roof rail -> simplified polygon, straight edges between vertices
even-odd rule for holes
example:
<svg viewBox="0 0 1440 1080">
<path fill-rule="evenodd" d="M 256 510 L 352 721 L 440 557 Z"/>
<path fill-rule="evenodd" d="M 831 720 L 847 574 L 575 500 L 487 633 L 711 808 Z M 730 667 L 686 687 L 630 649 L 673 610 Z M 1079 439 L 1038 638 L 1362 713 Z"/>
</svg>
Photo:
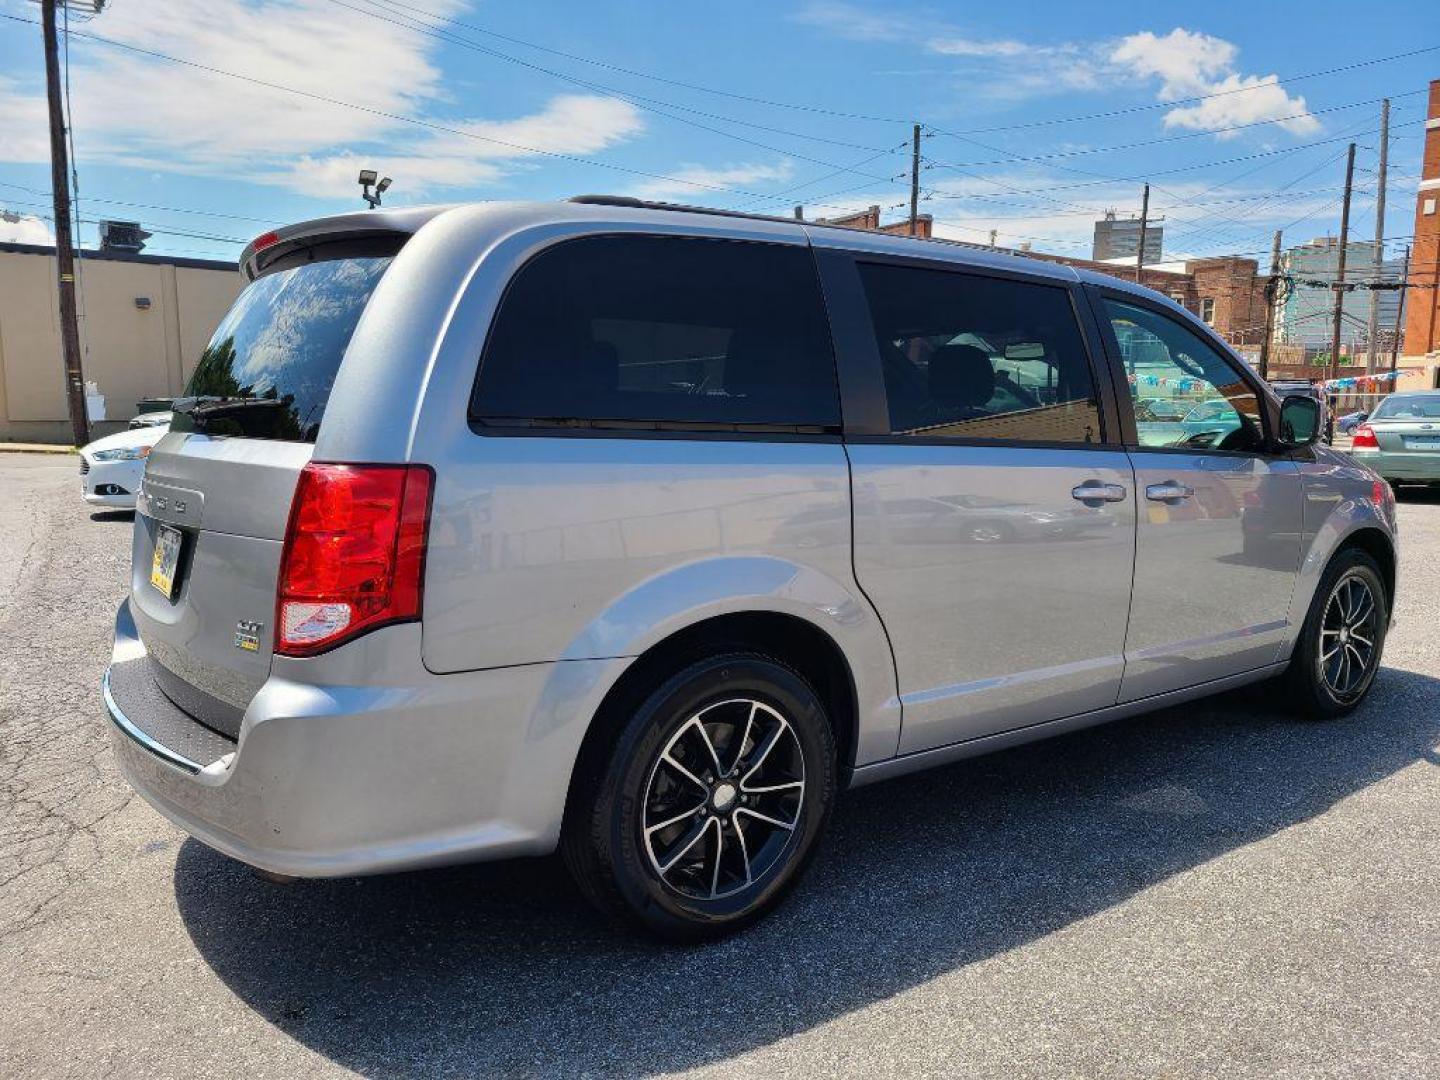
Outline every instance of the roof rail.
<svg viewBox="0 0 1440 1080">
<path fill-rule="evenodd" d="M 700 214 L 789 224 L 889 236 L 926 244 L 941 244 L 991 252 L 995 250 L 984 245 L 967 241 L 936 237 L 912 237 L 820 220 L 800 219 L 790 217 L 640 199 L 636 197 L 598 194 L 583 194 L 565 200 L 572 203 Z M 1025 257 L 1031 253 L 1004 249 L 1000 254 Z"/>
<path fill-rule="evenodd" d="M 630 196 L 595 194 L 586 194 L 571 197 L 566 200 L 570 203 L 623 207 L 699 214 L 797 224 L 824 224 L 820 222 L 807 222 L 781 216 L 692 205 L 646 200 Z"/>
</svg>

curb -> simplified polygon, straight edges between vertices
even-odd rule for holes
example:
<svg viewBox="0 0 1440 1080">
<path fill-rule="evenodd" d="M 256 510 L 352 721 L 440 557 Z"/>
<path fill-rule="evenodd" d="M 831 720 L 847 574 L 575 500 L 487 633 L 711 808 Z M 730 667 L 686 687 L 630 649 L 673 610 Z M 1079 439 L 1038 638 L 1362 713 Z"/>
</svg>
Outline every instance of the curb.
<svg viewBox="0 0 1440 1080">
<path fill-rule="evenodd" d="M 72 447 L 47 444 L 21 443 L 8 443 L 0 442 L 0 453 L 15 453 L 49 455 L 73 455 L 77 453 L 76 449 Z"/>
</svg>

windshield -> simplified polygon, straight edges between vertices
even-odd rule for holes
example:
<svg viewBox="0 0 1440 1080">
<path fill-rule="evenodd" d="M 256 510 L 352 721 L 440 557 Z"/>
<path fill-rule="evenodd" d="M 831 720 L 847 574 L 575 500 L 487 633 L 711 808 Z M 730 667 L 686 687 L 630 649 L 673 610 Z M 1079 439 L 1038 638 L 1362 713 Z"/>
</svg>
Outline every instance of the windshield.
<svg viewBox="0 0 1440 1080">
<path fill-rule="evenodd" d="M 1370 419 L 1400 419 L 1404 418 L 1423 419 L 1440 419 L 1440 394 L 1432 395 L 1392 396 L 1381 402 Z"/>
<path fill-rule="evenodd" d="M 392 257 L 335 258 L 309 262 L 259 277 L 242 292 L 204 350 L 187 387 L 185 396 L 199 401 L 178 405 L 174 430 L 201 430 L 211 434 L 315 442 L 328 397 L 345 351 L 360 316 Z"/>
</svg>

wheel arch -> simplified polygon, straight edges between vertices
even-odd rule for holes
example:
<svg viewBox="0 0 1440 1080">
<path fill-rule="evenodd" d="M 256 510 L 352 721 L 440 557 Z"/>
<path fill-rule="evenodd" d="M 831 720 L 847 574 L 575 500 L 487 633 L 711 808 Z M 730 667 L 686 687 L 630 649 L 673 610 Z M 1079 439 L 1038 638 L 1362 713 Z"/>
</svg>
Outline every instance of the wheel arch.
<svg viewBox="0 0 1440 1080">
<path fill-rule="evenodd" d="M 854 670 L 841 645 L 821 626 L 796 614 L 769 609 L 755 609 L 708 616 L 684 626 L 651 645 L 625 668 L 601 699 L 579 748 L 566 797 L 567 815 L 576 805 L 575 795 L 579 784 L 601 767 L 629 713 L 660 682 L 689 663 L 720 651 L 743 650 L 767 656 L 796 670 L 819 695 L 832 722 L 843 788 L 852 774 L 860 738 L 860 700 Z"/>
<path fill-rule="evenodd" d="M 1378 527 L 1366 526 L 1347 534 L 1331 555 L 1330 561 L 1343 551 L 1351 549 L 1361 550 L 1374 559 L 1381 571 L 1383 584 L 1385 588 L 1387 605 L 1393 615 L 1393 610 L 1397 577 L 1397 553 L 1389 535 Z"/>
<path fill-rule="evenodd" d="M 1301 567 L 1290 619 L 1289 636 L 1278 659 L 1285 660 L 1291 655 L 1324 573 L 1335 557 L 1343 551 L 1353 549 L 1363 551 L 1375 560 L 1380 567 L 1392 616 L 1398 576 L 1398 552 L 1390 530 L 1373 504 L 1350 500 L 1345 510 L 1332 513 L 1313 537 Z"/>
</svg>

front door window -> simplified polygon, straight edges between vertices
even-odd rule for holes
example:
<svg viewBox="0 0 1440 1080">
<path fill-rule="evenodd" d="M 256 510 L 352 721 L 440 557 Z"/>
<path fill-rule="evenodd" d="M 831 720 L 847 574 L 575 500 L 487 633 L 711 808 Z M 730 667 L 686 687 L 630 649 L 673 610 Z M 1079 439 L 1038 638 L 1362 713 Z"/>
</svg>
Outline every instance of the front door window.
<svg viewBox="0 0 1440 1080">
<path fill-rule="evenodd" d="M 1139 443 L 1143 446 L 1209 450 L 1254 451 L 1264 447 L 1264 428 L 1257 394 L 1222 355 L 1198 335 L 1172 319 L 1138 306 L 1107 298 L 1106 307 L 1119 344 L 1134 408 Z"/>
</svg>

